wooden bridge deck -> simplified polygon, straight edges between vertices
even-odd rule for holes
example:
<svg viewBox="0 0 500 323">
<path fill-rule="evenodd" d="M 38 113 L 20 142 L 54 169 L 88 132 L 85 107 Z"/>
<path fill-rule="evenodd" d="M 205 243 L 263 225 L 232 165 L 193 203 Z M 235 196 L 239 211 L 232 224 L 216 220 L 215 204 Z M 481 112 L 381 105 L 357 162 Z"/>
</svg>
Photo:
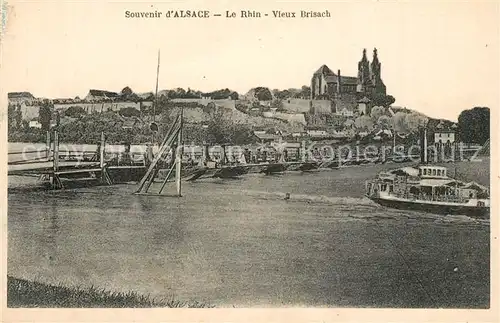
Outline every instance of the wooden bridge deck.
<svg viewBox="0 0 500 323">
<path fill-rule="evenodd" d="M 8 164 L 8 175 L 21 175 L 24 173 L 30 173 L 37 172 L 42 173 L 53 172 L 53 161 L 48 161 L 44 162 L 31 163 L 13 164 Z M 67 161 L 61 161 L 58 163 L 58 167 L 61 171 L 65 168 L 74 168 L 78 167 L 91 168 L 99 167 L 99 162 L 89 162 Z"/>
</svg>

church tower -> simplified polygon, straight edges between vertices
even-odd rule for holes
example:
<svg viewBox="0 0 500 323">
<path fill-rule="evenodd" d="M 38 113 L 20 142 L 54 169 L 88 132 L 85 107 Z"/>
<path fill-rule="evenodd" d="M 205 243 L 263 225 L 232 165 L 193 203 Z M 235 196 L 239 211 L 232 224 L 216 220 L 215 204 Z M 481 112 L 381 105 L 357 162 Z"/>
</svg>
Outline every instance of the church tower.
<svg viewBox="0 0 500 323">
<path fill-rule="evenodd" d="M 377 48 L 374 48 L 373 53 L 373 59 L 371 63 L 371 70 L 370 72 L 371 76 L 371 80 L 374 87 L 374 92 L 384 94 L 385 96 L 386 92 L 386 88 L 381 78 L 381 64 L 378 58 Z"/>
<path fill-rule="evenodd" d="M 373 59 L 371 64 L 371 68 L 372 80 L 374 84 L 375 84 L 377 80 L 381 78 L 381 64 L 378 59 L 377 50 L 378 49 L 374 48 L 373 53 Z"/>
<path fill-rule="evenodd" d="M 371 83 L 370 76 L 370 71 L 369 62 L 366 55 L 366 49 L 363 49 L 363 55 L 361 61 L 359 61 L 358 66 L 358 73 L 357 88 L 357 92 L 366 92 Z"/>
</svg>

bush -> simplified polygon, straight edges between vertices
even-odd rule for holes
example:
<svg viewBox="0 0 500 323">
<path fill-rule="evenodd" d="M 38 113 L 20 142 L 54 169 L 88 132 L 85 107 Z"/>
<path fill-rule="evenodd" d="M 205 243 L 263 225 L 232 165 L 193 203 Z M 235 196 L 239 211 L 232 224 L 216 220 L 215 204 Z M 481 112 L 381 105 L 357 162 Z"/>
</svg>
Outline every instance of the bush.
<svg viewBox="0 0 500 323">
<path fill-rule="evenodd" d="M 489 108 L 485 107 L 476 107 L 469 110 L 465 110 L 461 112 L 458 118 L 458 134 L 461 141 L 469 143 L 473 143 L 484 144 L 490 137 L 490 112 Z"/>
<path fill-rule="evenodd" d="M 141 114 L 142 113 L 138 110 L 132 107 L 126 107 L 128 108 L 124 108 L 120 109 L 119 114 L 124 117 L 139 117 Z"/>
<path fill-rule="evenodd" d="M 64 115 L 68 117 L 78 118 L 79 117 L 86 114 L 86 112 L 84 108 L 79 106 L 70 106 L 65 112 L 64 110 Z"/>
</svg>

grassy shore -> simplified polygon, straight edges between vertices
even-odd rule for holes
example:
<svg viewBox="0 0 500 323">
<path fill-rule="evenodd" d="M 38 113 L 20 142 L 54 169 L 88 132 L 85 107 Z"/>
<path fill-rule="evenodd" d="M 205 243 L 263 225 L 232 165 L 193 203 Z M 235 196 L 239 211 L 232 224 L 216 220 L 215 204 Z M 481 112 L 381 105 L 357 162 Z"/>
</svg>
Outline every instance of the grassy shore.
<svg viewBox="0 0 500 323">
<path fill-rule="evenodd" d="M 95 287 L 88 288 L 57 286 L 7 276 L 8 293 L 7 294 L 7 307 L 34 307 L 49 308 L 53 307 L 62 308 L 146 308 L 150 307 L 185 308 L 204 308 L 212 306 L 203 303 L 193 302 L 186 302 L 175 300 L 159 300 L 132 292 L 123 293 L 119 292 L 111 292 Z"/>
</svg>

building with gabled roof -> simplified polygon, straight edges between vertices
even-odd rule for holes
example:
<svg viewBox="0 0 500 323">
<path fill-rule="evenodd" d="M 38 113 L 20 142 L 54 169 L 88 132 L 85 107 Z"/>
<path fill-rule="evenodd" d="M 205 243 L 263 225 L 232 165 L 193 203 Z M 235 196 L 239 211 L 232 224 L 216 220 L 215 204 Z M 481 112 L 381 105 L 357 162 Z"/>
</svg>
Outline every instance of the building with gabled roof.
<svg viewBox="0 0 500 323">
<path fill-rule="evenodd" d="M 24 91 L 22 92 L 9 92 L 8 95 L 8 99 L 9 103 L 17 103 L 28 102 L 32 102 L 36 100 L 35 96 L 34 96 L 29 92 Z"/>
<path fill-rule="evenodd" d="M 91 101 L 108 100 L 112 100 L 116 99 L 120 97 L 120 94 L 118 93 L 105 90 L 103 90 L 91 89 L 85 98 L 86 101 Z"/>
</svg>

